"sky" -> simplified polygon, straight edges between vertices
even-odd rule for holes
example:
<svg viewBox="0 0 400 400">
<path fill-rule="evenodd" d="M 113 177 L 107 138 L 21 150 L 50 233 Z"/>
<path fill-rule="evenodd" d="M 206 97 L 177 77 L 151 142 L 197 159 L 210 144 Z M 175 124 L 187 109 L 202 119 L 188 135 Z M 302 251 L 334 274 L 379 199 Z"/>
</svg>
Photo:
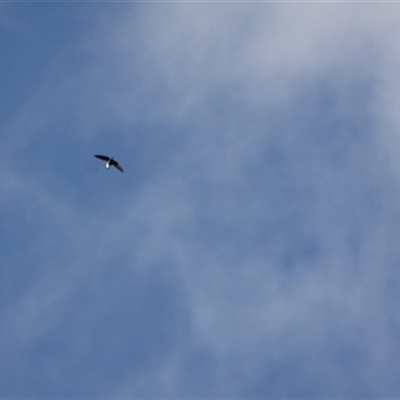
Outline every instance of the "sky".
<svg viewBox="0 0 400 400">
<path fill-rule="evenodd" d="M 400 4 L 395 2 L 16 2 L 0 2 L 0 398 L 400 398 L 400 156 Z M 108 170 L 93 154 L 114 155 L 126 171 Z"/>
</svg>

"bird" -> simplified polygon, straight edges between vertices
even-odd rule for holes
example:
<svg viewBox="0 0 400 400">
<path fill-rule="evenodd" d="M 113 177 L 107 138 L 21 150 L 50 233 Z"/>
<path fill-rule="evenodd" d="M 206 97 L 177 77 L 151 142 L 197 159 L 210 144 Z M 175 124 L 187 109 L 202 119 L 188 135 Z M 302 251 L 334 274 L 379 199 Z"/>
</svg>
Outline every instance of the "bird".
<svg viewBox="0 0 400 400">
<path fill-rule="evenodd" d="M 105 164 L 106 169 L 108 169 L 112 166 L 113 166 L 119 170 L 119 171 L 124 172 L 124 171 L 121 165 L 113 158 L 108 156 L 95 154 L 97 155 L 95 155 L 93 156 L 104 161 L 106 161 L 106 166 Z"/>
</svg>

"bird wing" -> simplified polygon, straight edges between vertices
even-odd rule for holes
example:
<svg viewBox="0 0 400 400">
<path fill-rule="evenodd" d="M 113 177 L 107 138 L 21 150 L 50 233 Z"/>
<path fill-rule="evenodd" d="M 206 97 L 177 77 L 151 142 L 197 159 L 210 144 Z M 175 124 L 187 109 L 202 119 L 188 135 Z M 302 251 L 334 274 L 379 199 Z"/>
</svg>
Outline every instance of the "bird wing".
<svg viewBox="0 0 400 400">
<path fill-rule="evenodd" d="M 119 171 L 124 172 L 124 171 L 122 167 L 119 163 L 114 160 L 113 161 L 112 159 L 111 164 L 116 167 Z"/>
<path fill-rule="evenodd" d="M 107 161 L 111 158 L 109 157 L 104 155 L 100 155 L 96 154 L 95 157 L 102 160 Z"/>
</svg>

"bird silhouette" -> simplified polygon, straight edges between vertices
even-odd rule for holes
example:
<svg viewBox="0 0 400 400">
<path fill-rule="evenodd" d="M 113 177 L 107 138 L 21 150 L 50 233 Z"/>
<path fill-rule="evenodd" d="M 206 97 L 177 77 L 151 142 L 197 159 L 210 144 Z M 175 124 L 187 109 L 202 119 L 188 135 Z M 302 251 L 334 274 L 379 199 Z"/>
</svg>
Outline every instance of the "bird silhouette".
<svg viewBox="0 0 400 400">
<path fill-rule="evenodd" d="M 107 170 L 108 169 L 112 166 L 113 166 L 119 170 L 119 171 L 124 172 L 124 171 L 121 165 L 113 158 L 108 156 L 95 154 L 95 157 L 106 162 L 105 166 Z"/>
</svg>

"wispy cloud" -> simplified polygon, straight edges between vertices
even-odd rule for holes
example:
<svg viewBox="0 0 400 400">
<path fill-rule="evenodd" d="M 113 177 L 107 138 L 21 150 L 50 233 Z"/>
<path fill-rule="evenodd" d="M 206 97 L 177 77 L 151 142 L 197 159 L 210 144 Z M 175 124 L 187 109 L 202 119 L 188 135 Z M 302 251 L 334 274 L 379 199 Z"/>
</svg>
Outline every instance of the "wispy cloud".
<svg viewBox="0 0 400 400">
<path fill-rule="evenodd" d="M 395 46 L 397 11 L 394 5 L 366 4 L 185 4 L 118 5 L 115 15 L 100 14 L 95 30 L 83 33 L 77 49 L 70 47 L 54 56 L 41 87 L 2 127 L 7 154 L 2 160 L 3 196 L 0 202 L 10 236 L 3 282 L 5 306 L 1 312 L 3 366 L 5 395 L 78 396 L 244 396 L 249 397 L 394 396 L 399 392 L 397 358 L 398 221 L 397 128 L 397 51 Z M 85 160 L 104 147 L 117 153 L 127 172 L 117 175 Z M 36 367 L 33 378 L 21 381 L 20 374 Z"/>
</svg>

